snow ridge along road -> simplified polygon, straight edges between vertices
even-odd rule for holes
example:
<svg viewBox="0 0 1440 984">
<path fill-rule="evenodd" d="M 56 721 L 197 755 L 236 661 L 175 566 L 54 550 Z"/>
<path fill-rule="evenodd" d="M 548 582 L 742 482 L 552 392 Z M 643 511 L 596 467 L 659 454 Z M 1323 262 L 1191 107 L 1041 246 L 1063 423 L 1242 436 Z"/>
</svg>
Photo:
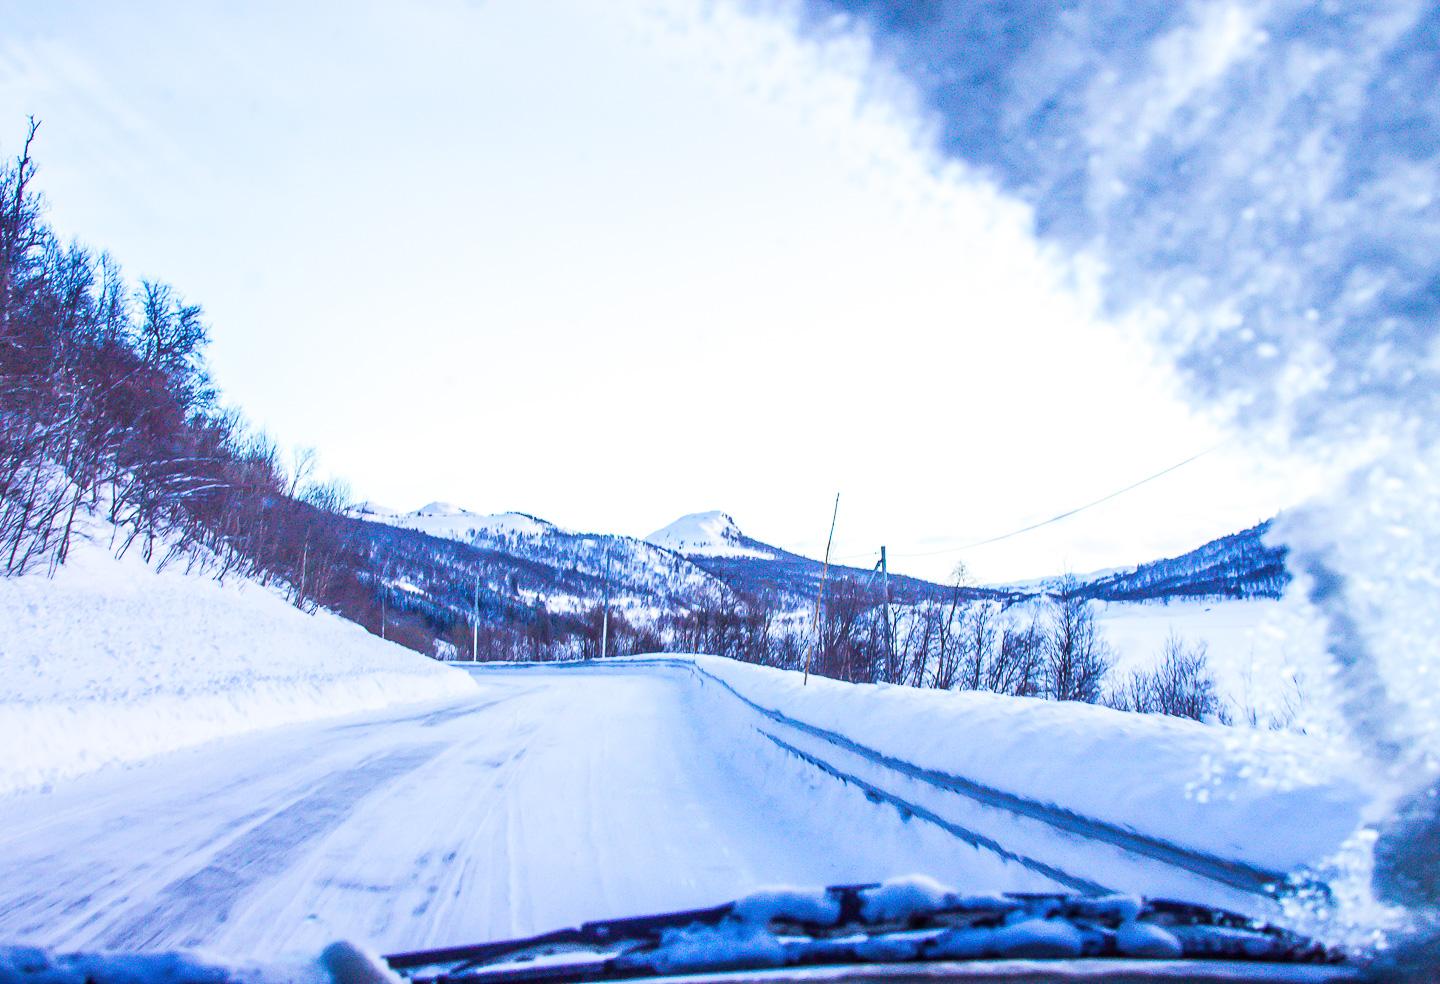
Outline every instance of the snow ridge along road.
<svg viewBox="0 0 1440 984">
<path fill-rule="evenodd" d="M 946 773 L 919 767 L 867 747 L 837 733 L 811 725 L 755 703 L 718 677 L 695 665 L 694 671 L 725 688 L 742 702 L 775 722 L 820 739 L 845 752 L 906 777 L 1025 818 L 1038 820 L 1066 833 L 1117 846 L 1125 850 L 1245 891 L 1270 897 L 1286 881 L 1287 873 L 1277 870 L 1267 870 L 1242 862 L 1222 859 L 1079 814 L 1050 803 L 1028 799 Z M 834 763 L 818 760 L 760 728 L 761 733 L 780 746 L 847 781 L 864 782 L 840 774 Z M 1113 890 L 1045 866 L 1046 875 L 1068 882 L 1077 890 L 1090 892 Z M 908 804 L 890 798 L 899 807 L 908 809 Z"/>
<path fill-rule="evenodd" d="M 736 698 L 765 696 L 747 670 L 706 659 L 541 667 L 477 666 L 478 696 L 288 727 L 169 754 L 127 769 L 113 769 L 0 801 L 0 940 L 65 948 L 202 946 L 231 955 L 274 955 L 347 937 L 390 952 L 518 936 L 593 919 L 714 904 L 769 884 L 815 885 L 866 882 L 919 872 L 969 890 L 1044 891 L 1103 887 L 1214 902 L 1254 912 L 1270 904 L 1253 892 L 956 792 L 865 756 L 861 748 L 883 755 L 846 728 L 850 749 L 817 733 L 843 730 L 813 723 L 814 732 L 778 721 Z M 795 717 L 784 693 L 776 689 L 757 705 L 778 704 Z"/>
</svg>

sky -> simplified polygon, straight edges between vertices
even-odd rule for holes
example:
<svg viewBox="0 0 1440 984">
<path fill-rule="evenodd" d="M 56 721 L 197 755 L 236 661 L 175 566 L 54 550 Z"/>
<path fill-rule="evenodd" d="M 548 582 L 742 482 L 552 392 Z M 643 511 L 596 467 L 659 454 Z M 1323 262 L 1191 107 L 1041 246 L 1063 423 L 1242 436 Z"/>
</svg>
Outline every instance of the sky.
<svg viewBox="0 0 1440 984">
<path fill-rule="evenodd" d="M 0 152 L 14 153 L 28 114 L 41 118 L 38 183 L 57 231 L 113 253 L 130 276 L 166 280 L 208 313 L 211 369 L 225 399 L 285 447 L 316 447 L 326 474 L 347 480 L 355 496 L 405 510 L 439 499 L 484 512 L 523 510 L 570 528 L 643 535 L 687 512 L 724 509 L 753 537 L 816 556 L 823 553 L 835 493 L 841 493 L 834 554 L 862 566 L 885 543 L 895 570 L 942 579 L 962 560 L 976 581 L 1105 568 L 1178 553 L 1298 502 L 1318 479 L 1250 447 L 1183 401 L 1173 372 L 1134 323 L 1101 314 L 1094 259 L 1037 240 L 1032 212 L 983 173 L 940 157 L 922 101 L 854 35 L 802 38 L 783 9 L 696 0 L 428 0 L 412 3 L 0 3 Z M 1062 522 L 981 548 L 959 549 L 1089 503 L 1205 451 L 1196 461 Z"/>
</svg>

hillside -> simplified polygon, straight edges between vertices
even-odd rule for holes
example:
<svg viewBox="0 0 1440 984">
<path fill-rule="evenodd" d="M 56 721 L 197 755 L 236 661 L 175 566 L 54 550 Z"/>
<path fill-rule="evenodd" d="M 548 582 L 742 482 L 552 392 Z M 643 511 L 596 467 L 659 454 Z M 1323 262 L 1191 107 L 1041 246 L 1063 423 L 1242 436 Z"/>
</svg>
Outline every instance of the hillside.
<svg viewBox="0 0 1440 984">
<path fill-rule="evenodd" d="M 375 578 L 393 607 L 422 619 L 425 628 L 468 656 L 473 641 L 470 619 L 477 614 L 487 650 L 527 658 L 553 658 L 562 650 L 575 656 L 597 641 L 599 612 L 608 594 L 618 644 L 627 649 L 644 641 L 658 647 L 659 638 L 630 639 L 628 626 L 650 627 L 667 614 L 677 613 L 705 599 L 733 603 L 734 595 L 724 582 L 678 554 L 634 538 L 609 534 L 576 533 L 524 513 L 481 514 L 445 503 L 432 503 L 412 512 L 391 512 L 366 504 L 353 512 L 351 534 L 363 543 Z"/>
<path fill-rule="evenodd" d="M 73 545 L 68 562 L 51 575 L 36 572 L 0 580 L 0 743 L 8 750 L 0 764 L 0 794 L 246 732 L 419 701 L 468 698 L 478 690 L 465 674 L 378 638 L 325 610 L 307 614 L 276 590 L 240 576 L 217 582 L 205 571 L 186 571 L 182 563 L 160 570 L 133 552 L 117 559 L 111 552 L 107 528 L 96 523 Z"/>
<path fill-rule="evenodd" d="M 1284 565 L 1288 551 L 1282 546 L 1270 546 L 1264 540 L 1274 520 L 1268 520 L 1246 530 L 1215 539 L 1187 553 L 1101 576 L 1087 582 L 1083 592 L 1086 597 L 1106 601 L 1138 601 L 1195 598 L 1279 598 L 1291 578 Z"/>
<path fill-rule="evenodd" d="M 611 534 L 573 532 L 526 513 L 483 514 L 439 501 L 410 512 L 393 511 L 367 503 L 352 511 L 357 535 L 367 542 L 373 568 L 397 609 L 420 614 L 436 628 L 477 611 L 486 625 L 534 631 L 538 623 L 549 623 L 553 635 L 585 631 L 608 591 L 611 611 L 640 626 L 702 606 L 749 603 L 789 612 L 813 605 L 823 564 L 746 536 L 731 517 L 721 512 L 691 514 L 641 539 Z M 890 576 L 892 599 L 898 604 L 940 599 L 952 589 L 903 575 Z M 878 592 L 878 580 L 871 571 L 832 565 L 829 578 L 857 583 Z M 999 597 L 999 592 L 966 589 L 965 596 Z M 458 629 L 457 646 L 464 642 L 469 622 Z"/>
<path fill-rule="evenodd" d="M 1097 601 L 1162 602 L 1190 599 L 1279 599 L 1291 578 L 1286 566 L 1287 548 L 1265 542 L 1274 522 L 1273 518 L 1241 531 L 1216 538 L 1182 554 L 1139 564 L 1075 575 L 1081 596 Z M 1062 576 L 1051 576 L 1019 582 L 1009 582 L 992 587 L 1019 595 L 1054 594 L 1060 587 Z"/>
<path fill-rule="evenodd" d="M 352 532 L 391 620 L 390 635 L 423 652 L 468 654 L 474 645 L 492 657 L 550 658 L 588 653 L 598 645 L 600 610 L 609 594 L 614 652 L 632 652 L 675 645 L 676 619 L 720 624 L 705 640 L 712 646 L 730 645 L 724 625 L 747 612 L 781 620 L 793 635 L 799 612 L 808 611 L 818 592 L 823 563 L 750 537 L 727 512 L 711 511 L 686 515 L 641 539 L 611 534 L 574 532 L 524 512 L 486 514 L 436 501 L 408 513 L 366 503 L 351 511 Z M 1269 522 L 1213 541 L 1183 555 L 1080 579 L 1080 596 L 1094 601 L 1138 603 L 1213 598 L 1278 598 L 1287 580 L 1283 550 L 1263 543 Z M 828 574 L 837 605 L 872 607 L 884 599 L 877 572 L 832 564 Z M 949 604 L 955 588 L 894 573 L 889 576 L 890 600 L 894 606 Z M 1008 604 L 1056 592 L 1058 579 L 1018 585 L 963 588 L 961 602 L 985 600 Z M 354 616 L 378 634 L 374 605 Z"/>
</svg>

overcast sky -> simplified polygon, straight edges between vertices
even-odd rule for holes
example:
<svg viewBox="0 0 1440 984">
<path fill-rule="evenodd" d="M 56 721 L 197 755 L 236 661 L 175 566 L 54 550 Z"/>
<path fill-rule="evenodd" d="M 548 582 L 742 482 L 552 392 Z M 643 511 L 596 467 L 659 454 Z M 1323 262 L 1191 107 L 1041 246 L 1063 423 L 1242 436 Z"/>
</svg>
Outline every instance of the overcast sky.
<svg viewBox="0 0 1440 984">
<path fill-rule="evenodd" d="M 212 329 L 211 366 L 225 397 L 284 446 L 312 446 L 359 497 L 406 509 L 440 498 L 482 511 L 523 510 L 570 527 L 642 535 L 689 511 L 725 509 L 754 537 L 815 555 L 822 551 L 833 495 L 842 492 L 836 553 L 850 558 L 888 543 L 897 569 L 940 578 L 962 557 L 980 581 L 1106 567 L 1178 552 L 1266 517 L 1307 491 L 1289 465 L 1258 460 L 1181 402 L 1168 369 L 1125 327 L 1100 318 L 1083 257 L 1058 255 L 1034 241 L 1029 213 L 980 174 L 936 162 L 916 100 L 852 38 L 801 41 L 784 17 L 724 3 L 587 0 L 391 3 L 0 3 L 0 151 L 13 153 L 27 113 L 41 118 L 39 183 L 60 233 L 110 251 L 133 277 L 162 278 L 205 307 Z M 1152 483 L 1046 529 L 961 553 L 952 549 L 1083 505 L 1218 444 L 1220 449 Z"/>
</svg>

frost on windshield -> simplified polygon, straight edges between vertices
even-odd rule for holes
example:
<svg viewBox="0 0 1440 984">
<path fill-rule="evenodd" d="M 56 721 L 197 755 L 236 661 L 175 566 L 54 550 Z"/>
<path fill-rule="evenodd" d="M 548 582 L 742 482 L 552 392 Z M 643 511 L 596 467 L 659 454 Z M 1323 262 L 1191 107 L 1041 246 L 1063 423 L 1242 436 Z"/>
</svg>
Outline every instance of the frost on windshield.
<svg viewBox="0 0 1440 984">
<path fill-rule="evenodd" d="M 1331 677 L 1323 697 L 1344 721 L 1345 738 L 1364 756 L 1375 805 L 1333 884 L 1359 924 L 1382 925 L 1382 905 L 1399 903 L 1432 931 L 1437 899 L 1435 781 L 1440 725 L 1436 714 L 1440 511 L 1435 494 L 1440 453 L 1440 267 L 1440 8 L 1417 2 L 1354 4 L 1172 2 L 1060 5 L 1034 0 L 1004 4 L 915 4 L 892 0 L 810 0 L 807 21 L 814 37 L 858 30 L 871 38 L 879 66 L 898 68 L 919 87 L 941 150 L 1032 205 L 1037 232 L 1079 261 L 1099 263 L 1112 314 L 1141 323 L 1184 373 L 1197 404 L 1221 410 L 1256 452 L 1328 468 L 1329 491 L 1283 518 L 1273 534 L 1289 545 L 1297 579 L 1289 590 L 1323 612 Z"/>
</svg>

